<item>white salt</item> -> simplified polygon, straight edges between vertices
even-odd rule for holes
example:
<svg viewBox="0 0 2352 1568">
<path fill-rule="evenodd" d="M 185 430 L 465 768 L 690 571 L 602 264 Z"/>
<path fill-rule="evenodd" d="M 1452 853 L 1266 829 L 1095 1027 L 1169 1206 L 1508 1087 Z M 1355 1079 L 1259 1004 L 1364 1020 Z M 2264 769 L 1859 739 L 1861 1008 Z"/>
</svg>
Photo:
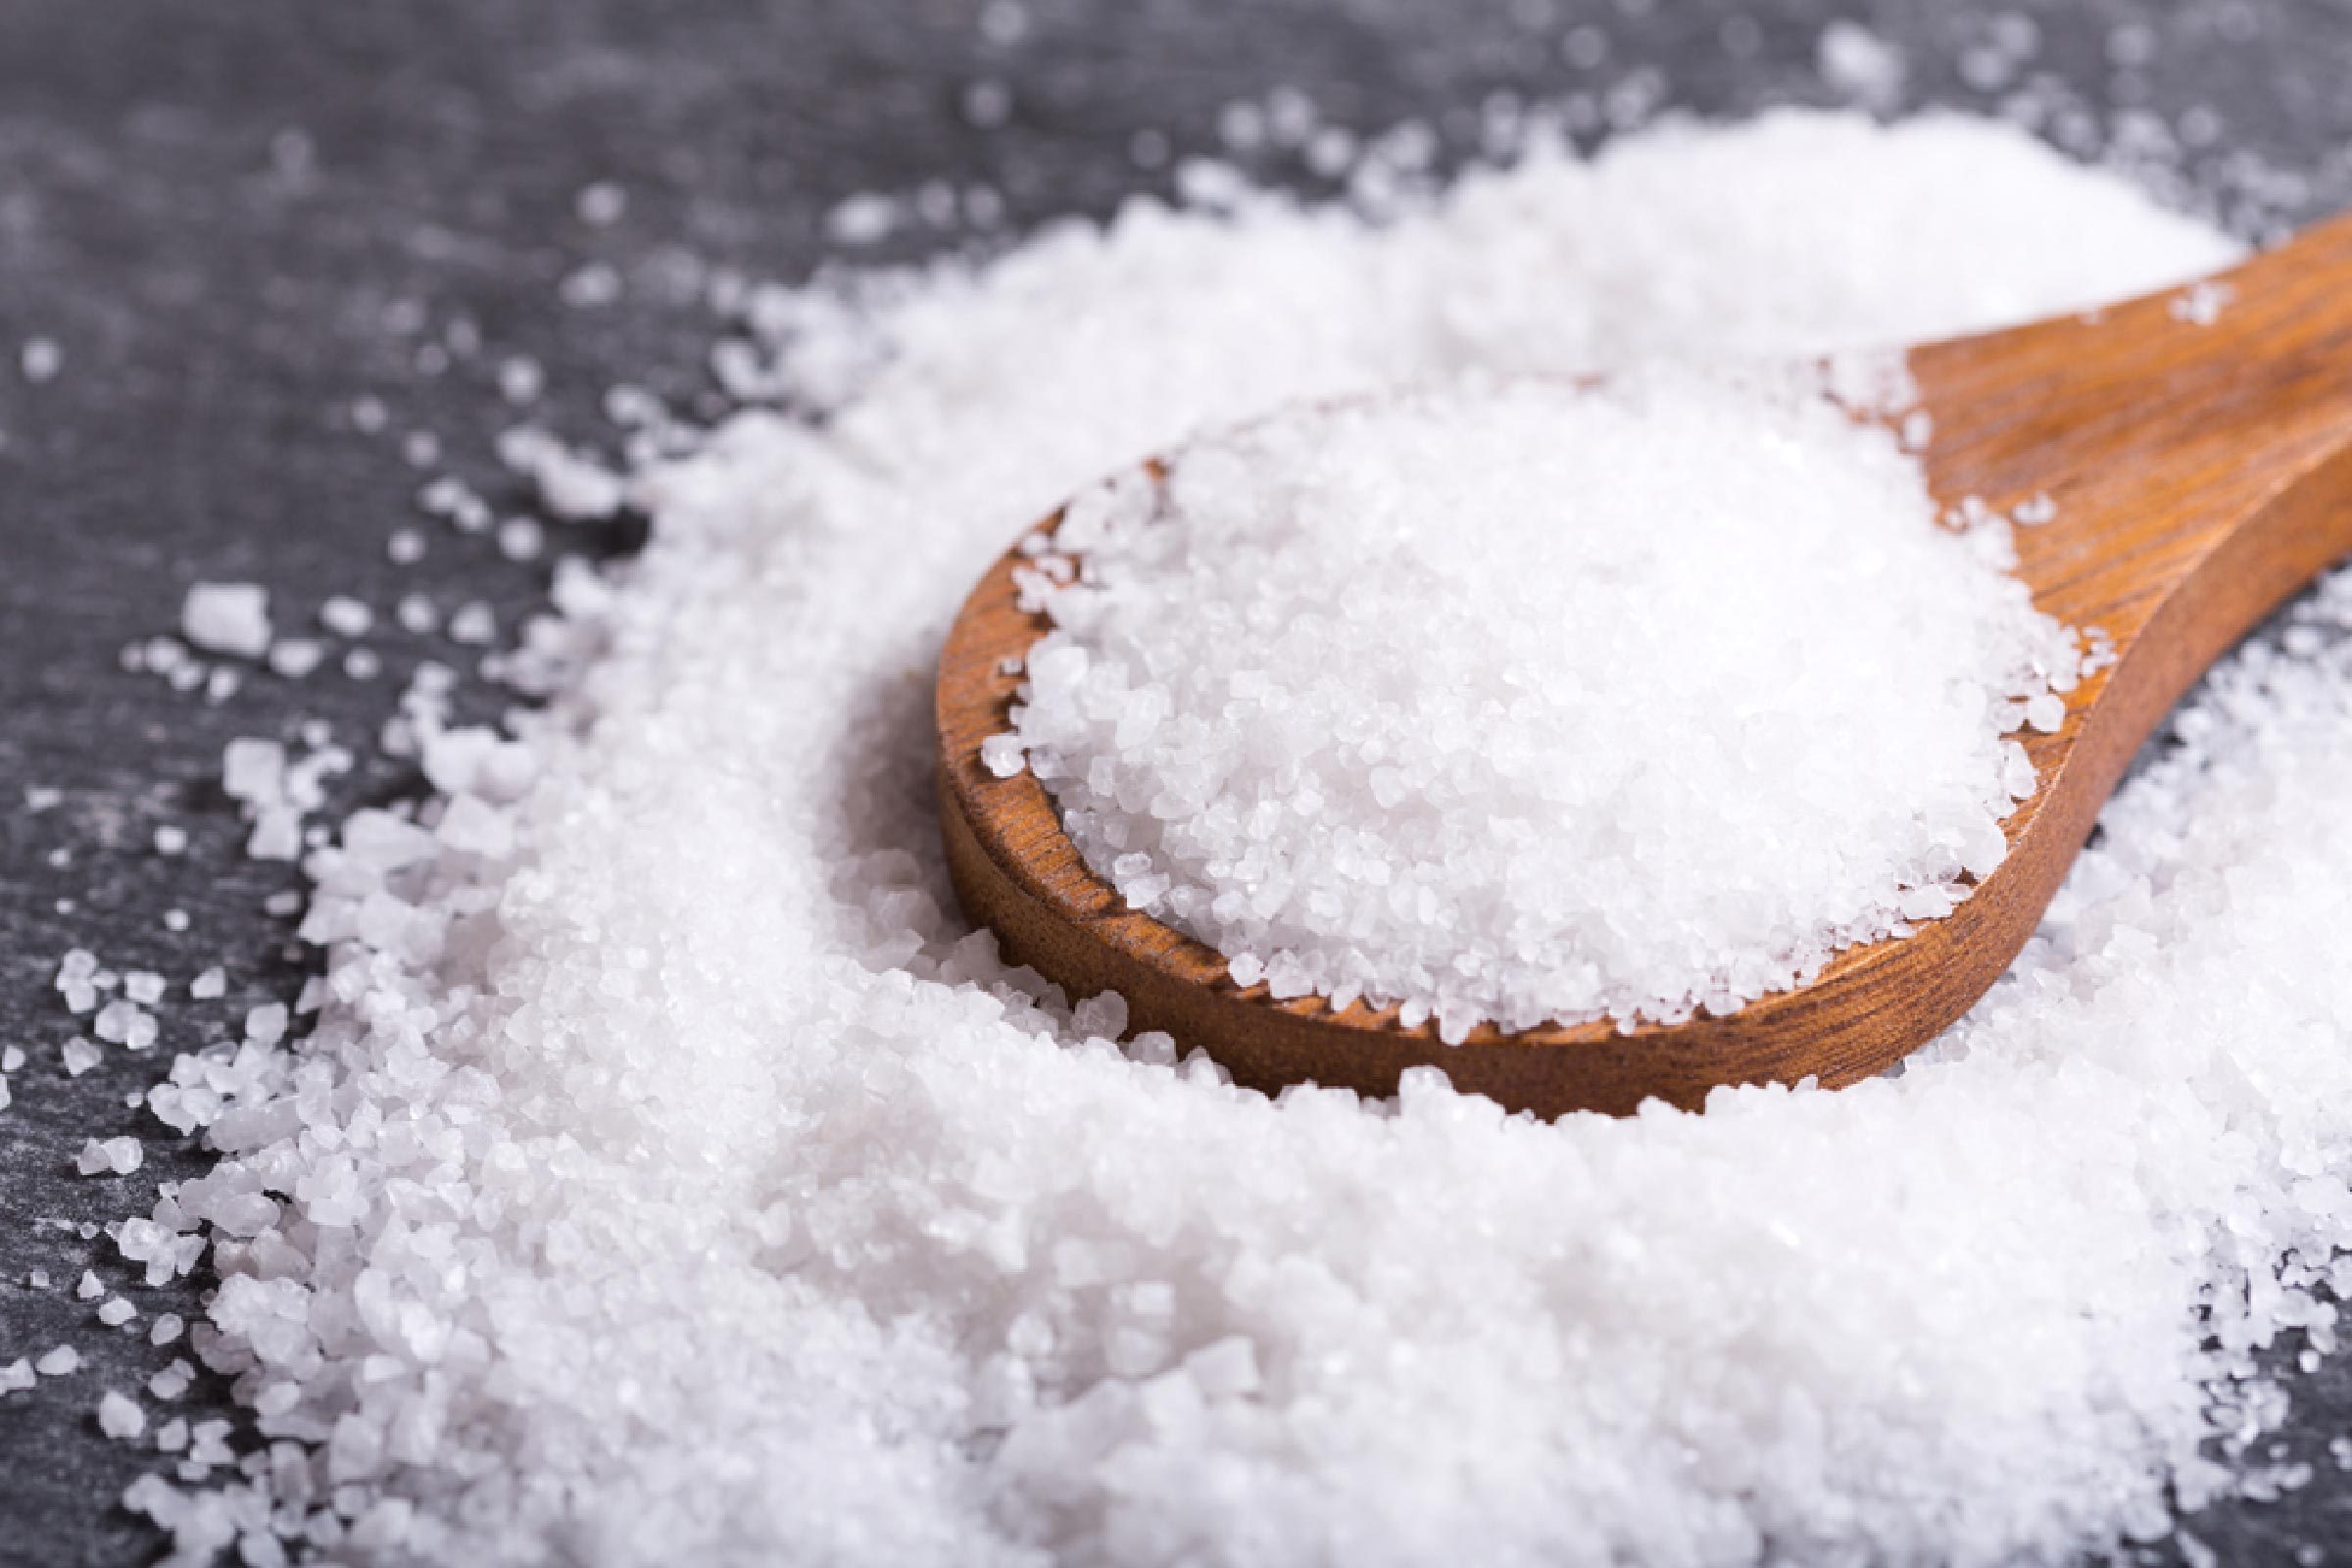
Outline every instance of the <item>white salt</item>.
<svg viewBox="0 0 2352 1568">
<path fill-rule="evenodd" d="M 326 659 L 326 646 L 318 639 L 287 637 L 272 642 L 267 657 L 268 665 L 272 672 L 288 679 L 301 679 L 317 669 Z"/>
<path fill-rule="evenodd" d="M 337 635 L 349 638 L 364 636 L 373 623 L 373 612 L 365 603 L 349 597 L 339 595 L 328 598 L 318 610 L 318 618 L 322 626 Z"/>
<path fill-rule="evenodd" d="M 76 1169 L 81 1174 L 128 1174 L 138 1169 L 143 1159 L 143 1151 L 139 1139 L 125 1136 L 105 1140 L 86 1139 L 76 1160 Z"/>
<path fill-rule="evenodd" d="M 182 605 L 180 633 L 195 647 L 255 660 L 266 655 L 270 637 L 267 590 L 252 583 L 199 583 L 189 589 Z"/>
<path fill-rule="evenodd" d="M 1873 33 L 1862 25 L 1846 19 L 1830 23 L 1819 38 L 1817 50 L 1819 68 L 1829 83 L 1862 105 L 1883 110 L 1900 101 L 1909 65 L 1902 49 Z"/>
<path fill-rule="evenodd" d="M 1416 1003 L 1455 1041 L 1472 1026 L 1719 1014 L 1811 977 L 1838 950 L 1951 907 L 1943 891 L 2004 858 L 2006 704 L 2055 704 L 2036 668 L 2073 669 L 2073 638 L 2031 607 L 1997 518 L 1959 533 L 1940 524 L 1915 459 L 1809 384 L 1653 368 L 1594 389 L 1533 379 L 1298 409 L 1188 446 L 1171 459 L 1164 486 L 1126 474 L 1073 502 L 1033 590 L 1057 628 L 1030 653 L 1014 731 L 1081 853 L 1133 906 L 1281 973 L 1274 992 Z"/>
<path fill-rule="evenodd" d="M 485 645 L 495 640 L 496 632 L 495 616 L 490 607 L 480 601 L 469 601 L 454 610 L 448 621 L 447 631 L 451 640 L 463 644 Z"/>
<path fill-rule="evenodd" d="M 860 192 L 844 199 L 832 209 L 826 220 L 826 233 L 835 243 L 850 246 L 868 246 L 878 243 L 889 235 L 897 223 L 897 205 L 888 197 L 874 192 Z"/>
<path fill-rule="evenodd" d="M 71 1375 L 80 1367 L 80 1356 L 73 1347 L 61 1345 L 42 1354 L 33 1361 L 33 1368 L 40 1375 L 46 1377 L 59 1377 Z"/>
<path fill-rule="evenodd" d="M 133 1441 L 145 1432 L 145 1414 L 134 1401 L 115 1391 L 107 1391 L 102 1396 L 96 1414 L 101 1430 L 108 1438 L 120 1441 Z"/>
<path fill-rule="evenodd" d="M 545 374 L 540 365 L 529 357 L 517 356 L 502 362 L 498 373 L 498 381 L 501 394 L 511 404 L 526 405 L 536 400 L 544 390 Z"/>
<path fill-rule="evenodd" d="M 626 194 L 623 188 L 610 181 L 600 181 L 584 187 L 576 193 L 574 204 L 575 212 L 582 221 L 594 226 L 608 226 L 619 220 L 626 209 Z"/>
<path fill-rule="evenodd" d="M 206 1551 L 278 1516 L 331 1560 L 1101 1562 L 1756 1561 L 2045 1561 L 2150 1538 L 2234 1483 L 2211 1445 L 2273 1421 L 2248 1351 L 2328 1314 L 2287 1258 L 2332 1256 L 2352 1209 L 2295 1196 L 2352 1163 L 2352 1022 L 2336 977 L 2352 860 L 2339 807 L 2352 772 L 2352 658 L 2257 646 L 2180 722 L 2177 755 L 2129 792 L 2017 975 L 1902 1076 L 1841 1092 L 1724 1091 L 1704 1114 L 1530 1123 L 1417 1073 L 1385 1107 L 1323 1091 L 1246 1095 L 1158 1036 L 1114 1045 L 958 920 L 936 845 L 926 686 L 942 633 L 977 570 L 1016 532 L 1100 476 L 1287 403 L 1453 377 L 1618 369 L 1654 355 L 1787 357 L 1940 334 L 2179 281 L 2228 262 L 2230 244 L 2003 128 L 1790 115 L 1725 131 L 1684 127 L 1468 179 L 1385 224 L 1250 198 L 1223 218 L 1136 204 L 1105 228 L 1057 226 L 987 265 L 760 292 L 753 328 L 780 397 L 623 477 L 654 525 L 646 552 L 614 572 L 558 571 L 556 613 L 521 632 L 514 669 L 550 706 L 490 745 L 418 734 L 419 758 L 510 819 L 511 853 L 493 859 L 429 833 L 413 859 L 375 823 L 308 857 L 325 990 L 301 1048 L 239 1041 L 179 1058 L 149 1103 L 220 1156 L 119 1241 L 158 1283 L 218 1262 L 205 1353 L 311 1457 L 233 1473 L 225 1424 L 190 1430 L 185 1463 L 215 1491 L 143 1487 L 138 1501 Z M 2352 585 L 2305 629 L 2340 651 Z"/>
</svg>

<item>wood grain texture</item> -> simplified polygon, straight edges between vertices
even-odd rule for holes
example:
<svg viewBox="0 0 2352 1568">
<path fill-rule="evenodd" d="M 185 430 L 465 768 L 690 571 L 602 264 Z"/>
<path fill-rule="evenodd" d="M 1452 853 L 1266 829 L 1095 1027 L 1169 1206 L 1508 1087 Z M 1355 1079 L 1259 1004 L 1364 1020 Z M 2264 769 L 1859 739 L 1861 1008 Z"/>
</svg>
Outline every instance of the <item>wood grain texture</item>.
<svg viewBox="0 0 2352 1568">
<path fill-rule="evenodd" d="M 1814 1078 L 1839 1086 L 1882 1071 L 1959 1016 L 2001 973 L 2031 934 L 2132 754 L 2193 679 L 2272 609 L 2352 546 L 2352 220 L 2341 217 L 2228 274 L 2229 302 L 2209 324 L 2182 318 L 2180 289 L 2092 314 L 1913 348 L 1908 362 L 1935 425 L 1924 458 L 1933 492 L 1947 505 L 1973 495 L 2003 511 L 2043 493 L 2058 503 L 2054 521 L 2018 529 L 2019 572 L 2050 614 L 2112 637 L 2118 660 L 2071 693 L 2060 731 L 2023 735 L 2041 786 L 2007 821 L 2011 856 L 1954 913 L 1908 938 L 1847 950 L 1812 985 L 1756 1001 L 1733 1016 L 1621 1032 L 1608 1023 L 1505 1034 L 1487 1024 L 1457 1047 L 1360 1003 L 1335 1012 L 1318 997 L 1283 1002 L 1233 981 L 1215 951 L 1125 906 L 1081 860 L 1035 777 L 993 778 L 978 762 L 981 741 L 1004 730 L 1020 678 L 1004 667 L 1048 628 L 1015 606 L 1012 554 L 999 561 L 969 597 L 943 653 L 937 691 L 942 824 L 956 889 L 969 914 L 997 930 L 1006 952 L 1080 996 L 1112 989 L 1126 997 L 1134 1023 L 1206 1050 L 1245 1083 L 1268 1090 L 1302 1080 L 1387 1095 L 1406 1068 L 1435 1063 L 1459 1087 L 1547 1116 L 1582 1108 L 1627 1113 L 1650 1097 L 1692 1107 L 1717 1084 Z"/>
</svg>

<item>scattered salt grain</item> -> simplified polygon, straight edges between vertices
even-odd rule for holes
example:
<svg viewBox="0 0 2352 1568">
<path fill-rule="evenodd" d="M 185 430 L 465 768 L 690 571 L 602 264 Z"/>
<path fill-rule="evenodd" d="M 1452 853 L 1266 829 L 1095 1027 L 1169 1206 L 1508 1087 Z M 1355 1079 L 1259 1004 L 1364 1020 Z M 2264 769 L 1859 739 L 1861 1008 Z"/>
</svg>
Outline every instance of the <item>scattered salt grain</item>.
<svg viewBox="0 0 2352 1568">
<path fill-rule="evenodd" d="M 285 1037 L 288 1021 L 288 1008 L 282 1004 L 272 1003 L 258 1005 L 249 1010 L 244 1021 L 245 1038 L 264 1048 L 275 1045 Z"/>
<path fill-rule="evenodd" d="M 258 660 L 267 653 L 270 637 L 267 590 L 252 583 L 199 583 L 189 588 L 182 605 L 180 631 L 190 644 L 203 650 Z"/>
<path fill-rule="evenodd" d="M 891 199 L 878 193 L 862 192 L 844 199 L 831 210 L 825 221 L 826 235 L 836 244 L 853 247 L 872 246 L 888 237 L 897 223 L 897 206 Z"/>
<path fill-rule="evenodd" d="M 225 969 L 216 964 L 203 970 L 189 984 L 189 996 L 196 1000 L 213 1000 L 224 995 L 226 987 Z"/>
<path fill-rule="evenodd" d="M 1881 111 L 1900 100 L 1908 68 L 1903 50 L 1853 22 L 1838 20 L 1826 26 L 1818 43 L 1818 64 L 1828 82 L 1856 102 Z"/>
<path fill-rule="evenodd" d="M 100 1322 L 110 1327 L 121 1327 L 136 1316 L 136 1308 L 127 1299 L 118 1297 L 107 1300 L 98 1309 L 96 1315 Z"/>
<path fill-rule="evenodd" d="M 327 656 L 325 646 L 316 638 L 286 637 L 271 643 L 267 659 L 268 667 L 274 673 L 286 679 L 302 679 L 318 668 Z"/>
<path fill-rule="evenodd" d="M 499 440 L 499 454 L 506 466 L 533 480 L 543 505 L 559 517 L 582 521 L 611 515 L 623 506 L 627 497 L 622 477 L 535 426 L 518 426 L 504 433 Z"/>
<path fill-rule="evenodd" d="M 339 636 L 354 638 L 363 636 L 370 629 L 373 619 L 372 611 L 365 603 L 349 597 L 340 595 L 328 598 L 320 607 L 318 617 L 322 626 Z"/>
<path fill-rule="evenodd" d="M 609 306 L 616 302 L 621 294 L 621 278 L 617 270 L 608 263 L 592 262 L 569 272 L 559 284 L 558 294 L 563 303 L 574 309 L 591 309 Z"/>
<path fill-rule="evenodd" d="M 582 221 L 594 226 L 610 226 L 622 219 L 626 209 L 626 194 L 622 187 L 608 181 L 600 181 L 584 187 L 576 193 L 574 204 L 575 214 Z"/>
<path fill-rule="evenodd" d="M 499 526 L 496 537 L 500 553 L 508 560 L 521 562 L 537 559 L 544 547 L 545 530 L 535 518 L 519 516 L 506 519 Z"/>
<path fill-rule="evenodd" d="M 500 394 L 510 403 L 519 406 L 534 402 L 543 392 L 545 385 L 544 371 L 537 362 L 526 357 L 514 357 L 503 362 L 498 372 Z"/>
<path fill-rule="evenodd" d="M 72 1375 L 81 1364 L 79 1353 L 71 1346 L 60 1345 L 39 1356 L 33 1363 L 34 1370 L 43 1377 L 59 1377 Z"/>
<path fill-rule="evenodd" d="M 1941 525 L 1916 460 L 1809 384 L 1650 369 L 1592 390 L 1532 380 L 1304 408 L 1194 443 L 1170 458 L 1164 483 L 1126 474 L 1078 497 L 1024 589 L 1055 626 L 1029 654 L 1013 729 L 982 754 L 992 773 L 1027 767 L 1048 785 L 1083 857 L 1124 899 L 1232 955 L 1263 956 L 1275 995 L 1362 996 L 1435 1016 L 1449 1044 L 1477 1025 L 1718 1015 L 1814 975 L 1838 950 L 1947 912 L 1960 878 L 1989 873 L 2005 856 L 2003 709 L 2024 700 L 2030 721 L 2057 704 L 2038 670 L 2074 671 L 2076 645 L 2007 573 L 2007 526 L 1980 506 L 1965 532 Z M 1671 779 L 1740 778 L 1738 792 L 1691 793 Z M 1333 581 L 1346 581 L 1345 614 L 1324 614 Z"/>
<path fill-rule="evenodd" d="M 89 1175 L 104 1173 L 120 1175 L 128 1174 L 138 1169 L 143 1160 L 143 1150 L 138 1138 L 125 1136 L 107 1140 L 86 1140 L 76 1159 L 76 1169 L 80 1174 Z"/>
<path fill-rule="evenodd" d="M 2212 325 L 2234 297 L 2234 291 L 2228 283 L 2206 278 L 2172 297 L 2168 310 L 2175 319 L 2198 326 Z"/>
<path fill-rule="evenodd" d="M 456 643 L 472 645 L 487 645 L 496 639 L 496 626 L 494 614 L 489 606 L 479 601 L 470 601 L 460 606 L 452 612 L 448 624 L 448 636 Z"/>
</svg>

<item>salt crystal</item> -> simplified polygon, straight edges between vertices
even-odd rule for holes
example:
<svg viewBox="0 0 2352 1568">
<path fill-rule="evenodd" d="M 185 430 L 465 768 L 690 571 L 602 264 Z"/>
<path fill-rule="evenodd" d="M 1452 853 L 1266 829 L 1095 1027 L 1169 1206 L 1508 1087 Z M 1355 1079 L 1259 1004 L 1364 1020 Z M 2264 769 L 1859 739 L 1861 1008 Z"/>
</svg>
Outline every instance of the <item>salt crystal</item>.
<svg viewBox="0 0 2352 1568">
<path fill-rule="evenodd" d="M 871 246 L 889 236 L 897 220 L 897 207 L 887 196 L 865 191 L 845 199 L 834 207 L 826 219 L 826 234 L 837 244 L 854 247 Z"/>
<path fill-rule="evenodd" d="M 609 181 L 600 181 L 584 187 L 576 194 L 574 201 L 575 212 L 582 221 L 594 226 L 608 226 L 619 220 L 626 209 L 626 193 L 620 186 Z"/>
<path fill-rule="evenodd" d="M 182 606 L 180 631 L 191 645 L 209 651 L 259 660 L 267 651 L 270 637 L 267 590 L 252 583 L 199 583 L 189 588 Z"/>
<path fill-rule="evenodd" d="M 1056 627 L 1032 651 L 1011 732 L 984 743 L 983 762 L 1000 776 L 1024 757 L 1058 802 L 1081 855 L 1135 907 L 1157 910 L 1227 955 L 1259 954 L 1276 1000 L 1316 993 L 1424 1004 L 1449 1043 L 1478 1025 L 1676 1017 L 1801 983 L 1838 950 L 1950 911 L 1948 845 L 1996 837 L 2008 758 L 1987 712 L 2065 633 L 2033 609 L 2026 589 L 1938 521 L 1915 460 L 1812 388 L 1649 369 L 1595 391 L 1538 381 L 1305 408 L 1204 438 L 1171 455 L 1157 493 L 1123 479 L 1073 501 L 1062 520 L 1095 575 L 1078 581 L 1039 557 L 1039 604 Z M 1690 815 L 1669 814 L 1641 779 L 1664 758 L 1698 776 L 1751 779 L 1736 799 L 1690 796 Z M 1816 789 L 1804 758 L 1838 754 L 1846 784 L 1837 795 Z M 1353 616 L 1322 624 L 1313 611 L 1344 578 Z M 1418 616 L 1450 629 L 1445 639 L 1395 636 Z M 1457 757 L 1501 752 L 1515 761 L 1462 772 Z M 1710 463 L 1679 469 L 1672 454 L 1703 445 Z M 2045 690 L 2025 706 L 2030 722 L 2058 703 Z M 1578 625 L 1577 637 L 1532 634 L 1553 620 Z M 1980 502 L 1970 530 L 2004 527 Z"/>
<path fill-rule="evenodd" d="M 1820 69 L 1829 81 L 1855 101 L 1874 108 L 1886 109 L 1901 98 L 1908 64 L 1902 50 L 1850 20 L 1832 22 L 1819 37 L 1818 58 Z"/>
<path fill-rule="evenodd" d="M 138 1138 L 124 1136 L 107 1140 L 86 1140 L 76 1159 L 76 1169 L 82 1174 L 128 1174 L 138 1169 L 143 1159 L 143 1151 Z M 85 1276 L 86 1285 L 92 1278 Z"/>
<path fill-rule="evenodd" d="M 500 367 L 498 378 L 501 395 L 511 404 L 525 405 L 536 400 L 544 390 L 545 380 L 544 372 L 538 363 L 526 357 L 517 356 L 505 361 Z"/>
<path fill-rule="evenodd" d="M 452 614 L 448 623 L 448 634 L 452 640 L 462 644 L 484 645 L 495 640 L 496 630 L 493 612 L 487 605 L 476 600 L 460 606 Z"/>
<path fill-rule="evenodd" d="M 107 1391 L 101 1397 L 97 1413 L 99 1426 L 106 1437 L 119 1441 L 131 1441 L 142 1435 L 145 1429 L 145 1415 L 135 1402 L 115 1391 Z"/>
</svg>

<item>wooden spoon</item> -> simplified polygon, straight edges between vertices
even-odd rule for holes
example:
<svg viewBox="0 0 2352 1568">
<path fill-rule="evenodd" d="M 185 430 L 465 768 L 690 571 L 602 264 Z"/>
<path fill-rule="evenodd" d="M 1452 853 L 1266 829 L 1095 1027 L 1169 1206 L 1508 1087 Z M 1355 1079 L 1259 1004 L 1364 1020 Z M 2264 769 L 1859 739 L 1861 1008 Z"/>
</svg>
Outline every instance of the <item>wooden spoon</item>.
<svg viewBox="0 0 2352 1568">
<path fill-rule="evenodd" d="M 2093 313 L 1910 348 L 1907 361 L 1934 425 L 1923 457 L 1933 492 L 1946 506 L 1974 496 L 2005 512 L 2044 494 L 2057 504 L 2054 521 L 2017 529 L 2019 573 L 2050 615 L 2111 637 L 2117 661 L 2072 692 L 2060 730 L 2022 735 L 2040 786 L 2006 821 L 2011 855 L 1953 913 L 1906 938 L 1847 950 L 1809 986 L 1756 1000 L 1732 1016 L 1620 1031 L 1608 1022 L 1505 1033 L 1485 1025 L 1456 1047 L 1360 1003 L 1336 1012 L 1319 997 L 1281 1002 L 1233 981 L 1213 950 L 1131 908 L 1084 864 L 1035 777 L 996 778 L 979 763 L 981 741 L 1005 729 L 1019 678 L 1005 668 L 1049 628 L 1015 607 L 1016 549 L 989 570 L 963 607 L 943 654 L 937 687 L 941 814 L 954 881 L 967 913 L 996 930 L 1005 952 L 1080 997 L 1113 989 L 1128 1001 L 1133 1028 L 1167 1030 L 1184 1050 L 1202 1047 L 1245 1084 L 1268 1090 L 1304 1080 L 1386 1096 L 1406 1068 L 1435 1063 L 1460 1088 L 1548 1117 L 1577 1107 L 1626 1113 L 1649 1097 L 1695 1107 L 1714 1085 L 1811 1078 L 1836 1087 L 1881 1072 L 1961 1015 L 1999 976 L 2029 937 L 2134 751 L 2195 677 L 2263 616 L 2352 546 L 2352 217 L 2341 217 L 2209 281 Z"/>
</svg>

